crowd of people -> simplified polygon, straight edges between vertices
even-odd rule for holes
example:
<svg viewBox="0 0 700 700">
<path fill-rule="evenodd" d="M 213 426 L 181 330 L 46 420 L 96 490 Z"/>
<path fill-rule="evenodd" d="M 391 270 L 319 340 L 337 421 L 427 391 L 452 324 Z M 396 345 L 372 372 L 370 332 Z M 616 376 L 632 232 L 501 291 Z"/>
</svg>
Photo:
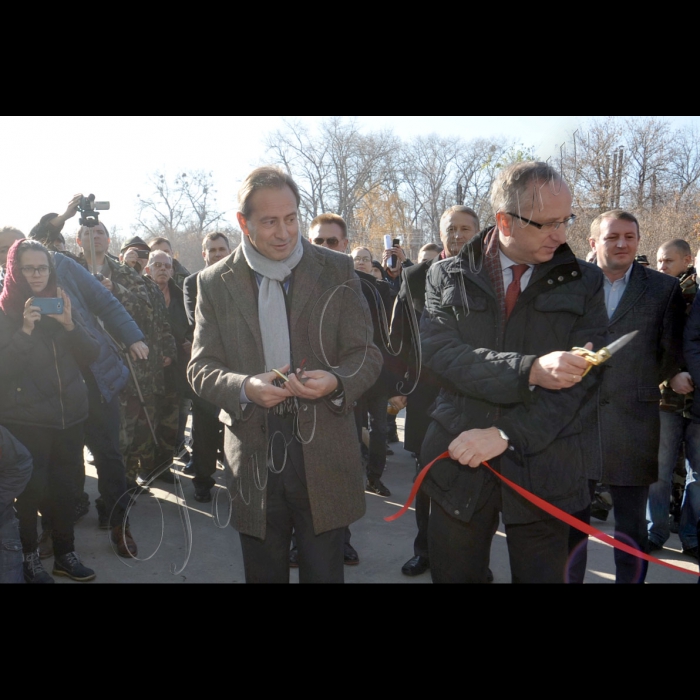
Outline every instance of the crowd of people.
<svg viewBox="0 0 700 700">
<path fill-rule="evenodd" d="M 108 228 L 96 218 L 82 221 L 76 237 L 80 255 L 67 252 L 64 226 L 76 215 L 82 196 L 73 197 L 64 215 L 48 214 L 26 236 L 11 226 L 0 230 L 0 582 L 53 583 L 55 575 L 86 583 L 99 575 L 80 561 L 73 525 L 89 512 L 84 455 L 88 448 L 98 476 L 97 520 L 121 558 L 137 557 L 138 545 L 127 516 L 132 499 L 155 483 L 175 484 L 175 459 L 186 454 L 196 502 L 211 504 L 218 462 L 223 465 L 248 583 L 289 583 L 289 567 L 298 567 L 302 583 L 343 583 L 345 567 L 361 564 L 349 528 L 365 514 L 365 493 L 391 497 L 382 477 L 397 438 L 396 415 L 406 409 L 404 444 L 424 479 L 415 503 L 417 531 L 413 553 L 401 571 L 410 578 L 430 572 L 434 583 L 487 583 L 493 579 L 489 566 L 492 540 L 501 521 L 505 525 L 513 583 L 584 583 L 587 537 L 502 483 L 502 477 L 587 524 L 614 508 L 616 539 L 645 554 L 661 550 L 676 530 L 687 557 L 698 560 L 700 409 L 692 397 L 700 378 L 700 304 L 692 249 L 681 235 L 658 251 L 658 273 L 637 259 L 642 232 L 632 212 L 603 211 L 590 228 L 590 261 L 577 260 L 566 241 L 573 220 L 571 192 L 560 174 L 545 163 L 527 162 L 504 168 L 492 188 L 494 224 L 483 230 L 476 211 L 460 204 L 445 211 L 440 224 L 441 243 L 424 245 L 415 264 L 399 245 L 380 252 L 352 246 L 345 220 L 330 212 L 314 219 L 305 238 L 299 222 L 300 191 L 288 175 L 275 167 L 254 170 L 239 191 L 238 221 L 244 242 L 234 251 L 224 233 L 208 233 L 203 241 L 204 270 L 192 276 L 179 262 L 170 240 L 133 238 L 112 256 Z M 647 565 L 641 558 L 615 550 L 617 582 L 644 583 Z M 186 426 L 191 419 L 191 455 L 184 446 Z M 52 577 L 42 562 L 53 558 Z"/>
</svg>

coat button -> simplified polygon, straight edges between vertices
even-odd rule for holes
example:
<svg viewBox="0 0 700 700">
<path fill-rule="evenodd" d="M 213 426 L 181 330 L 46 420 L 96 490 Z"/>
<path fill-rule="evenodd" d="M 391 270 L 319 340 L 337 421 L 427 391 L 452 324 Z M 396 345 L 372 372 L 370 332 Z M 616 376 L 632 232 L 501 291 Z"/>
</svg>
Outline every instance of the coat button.
<svg viewBox="0 0 700 700">
<path fill-rule="evenodd" d="M 564 282 L 565 279 L 564 276 L 560 276 L 558 279 L 558 280 L 560 283 Z"/>
<path fill-rule="evenodd" d="M 455 516 L 459 516 L 460 515 L 460 511 L 459 510 L 455 510 L 455 513 L 454 511 Z"/>
<path fill-rule="evenodd" d="M 261 426 L 261 430 L 263 434 L 266 433 L 266 427 L 267 426 L 263 425 Z"/>
<path fill-rule="evenodd" d="M 555 284 L 554 283 L 554 280 L 550 279 L 549 281 L 548 279 L 548 284 L 551 285 Z"/>
<path fill-rule="evenodd" d="M 574 278 L 578 276 L 579 274 L 579 273 L 574 271 L 573 273 L 572 271 L 572 277 L 574 277 Z"/>
<path fill-rule="evenodd" d="M 17 392 L 21 392 L 22 390 L 21 388 L 17 388 Z"/>
</svg>

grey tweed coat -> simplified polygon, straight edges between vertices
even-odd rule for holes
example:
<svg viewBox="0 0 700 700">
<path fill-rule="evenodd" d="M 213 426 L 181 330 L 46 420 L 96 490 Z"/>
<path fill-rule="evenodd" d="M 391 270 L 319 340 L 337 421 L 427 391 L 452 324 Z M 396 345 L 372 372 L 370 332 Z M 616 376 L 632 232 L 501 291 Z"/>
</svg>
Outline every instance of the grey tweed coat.
<svg viewBox="0 0 700 700">
<path fill-rule="evenodd" d="M 294 369 L 306 358 L 306 369 L 331 371 L 341 378 L 346 400 L 340 409 L 326 400 L 300 405 L 299 432 L 305 442 L 314 436 L 303 448 L 308 490 L 316 535 L 347 526 L 363 517 L 366 508 L 363 471 L 353 411 L 355 402 L 375 383 L 381 371 L 382 356 L 372 341 L 372 328 L 368 309 L 358 284 L 351 258 L 304 242 L 304 255 L 293 276 L 290 304 L 290 332 Z M 240 246 L 230 257 L 199 273 L 195 338 L 187 376 L 196 394 L 220 408 L 222 421 L 226 427 L 225 450 L 228 489 L 233 499 L 232 525 L 243 534 L 263 539 L 266 535 L 266 492 L 269 431 L 267 411 L 253 404 L 243 409 L 239 399 L 245 378 L 265 372 L 258 312 L 258 286 Z M 338 287 L 350 282 L 351 288 Z"/>
</svg>

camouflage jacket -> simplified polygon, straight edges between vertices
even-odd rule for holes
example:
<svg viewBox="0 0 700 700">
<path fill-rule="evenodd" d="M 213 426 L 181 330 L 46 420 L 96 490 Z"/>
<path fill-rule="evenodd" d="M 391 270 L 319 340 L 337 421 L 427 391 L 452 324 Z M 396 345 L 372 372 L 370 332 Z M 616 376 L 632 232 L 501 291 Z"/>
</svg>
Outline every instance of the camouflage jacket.
<svg viewBox="0 0 700 700">
<path fill-rule="evenodd" d="M 177 347 L 171 330 L 168 312 L 163 295 L 157 285 L 147 278 L 141 276 L 130 267 L 122 264 L 107 256 L 101 272 L 112 281 L 112 292 L 141 329 L 146 339 L 145 341 L 149 348 L 149 360 L 131 360 L 131 366 L 144 398 L 154 395 L 165 395 L 165 387 L 163 361 L 164 357 L 177 358 Z M 129 396 L 139 396 L 133 379 L 123 391 Z M 79 262 L 87 268 L 87 261 L 80 255 Z"/>
<path fill-rule="evenodd" d="M 680 413 L 686 418 L 692 418 L 692 410 L 694 394 L 690 394 L 686 396 L 680 395 L 673 391 L 666 381 L 662 386 L 662 391 L 661 410 L 670 413 Z M 689 315 L 698 291 L 697 273 L 695 268 L 691 267 L 679 279 L 683 295 L 686 302 L 686 315 Z"/>
</svg>

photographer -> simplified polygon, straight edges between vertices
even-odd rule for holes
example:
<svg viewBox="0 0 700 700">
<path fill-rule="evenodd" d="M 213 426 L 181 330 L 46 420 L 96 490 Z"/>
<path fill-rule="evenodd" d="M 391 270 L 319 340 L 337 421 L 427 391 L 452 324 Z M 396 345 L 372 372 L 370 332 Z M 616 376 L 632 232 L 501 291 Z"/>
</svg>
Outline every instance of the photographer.
<svg viewBox="0 0 700 700">
<path fill-rule="evenodd" d="M 54 548 L 54 574 L 80 581 L 91 581 L 96 573 L 83 565 L 75 552 L 73 523 L 75 508 L 75 484 L 83 470 L 84 423 L 88 416 L 88 394 L 80 369 L 97 360 L 100 345 L 85 329 L 78 314 L 73 311 L 70 297 L 58 286 L 54 260 L 45 247 L 34 241 L 19 241 L 10 249 L 4 290 L 0 298 L 0 379 L 8 389 L 0 397 L 0 422 L 30 450 L 35 466 L 29 484 L 17 502 L 24 561 L 25 580 L 29 583 L 50 583 L 54 581 L 44 570 L 38 555 L 37 514 L 40 504 L 47 504 L 52 515 Z M 57 313 L 44 315 L 37 303 L 43 299 L 62 302 L 62 307 L 56 304 Z"/>
<path fill-rule="evenodd" d="M 32 464 L 31 457 L 25 447 L 18 442 L 4 427 L 0 426 L 0 584 L 7 583 L 15 584 L 24 583 L 22 550 L 17 521 L 14 510 L 14 501 L 24 490 L 32 475 Z"/>
</svg>

